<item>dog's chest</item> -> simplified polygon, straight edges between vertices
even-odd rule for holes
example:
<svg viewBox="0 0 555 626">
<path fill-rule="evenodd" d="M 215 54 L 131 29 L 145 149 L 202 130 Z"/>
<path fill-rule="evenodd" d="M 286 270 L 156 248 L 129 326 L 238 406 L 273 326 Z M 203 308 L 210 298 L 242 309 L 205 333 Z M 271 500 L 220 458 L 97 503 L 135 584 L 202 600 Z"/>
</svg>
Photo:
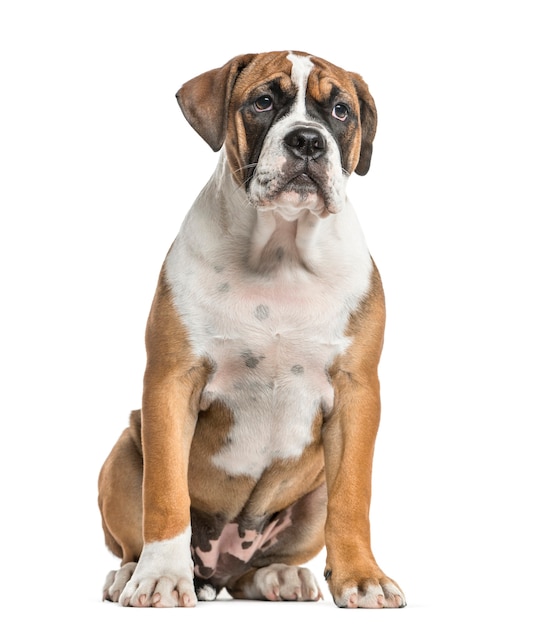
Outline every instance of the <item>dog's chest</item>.
<svg viewBox="0 0 555 626">
<path fill-rule="evenodd" d="M 368 275 L 362 271 L 362 281 L 345 280 L 344 269 L 334 275 L 332 257 L 325 258 L 331 269 L 321 275 L 306 270 L 301 264 L 285 263 L 262 275 L 249 271 L 232 253 L 226 258 L 224 242 L 216 254 L 195 254 L 187 236 L 176 241 L 166 263 L 166 275 L 172 287 L 175 303 L 194 351 L 210 361 L 213 370 L 201 395 L 201 409 L 207 409 L 216 400 L 230 409 L 234 420 L 225 445 L 212 459 L 213 463 L 230 475 L 247 475 L 257 479 L 276 460 L 298 458 L 314 438 L 313 427 L 315 416 L 333 409 L 334 393 L 328 374 L 330 363 L 351 344 L 345 333 L 360 284 L 368 285 Z M 360 268 L 352 267 L 351 273 L 354 277 Z"/>
</svg>

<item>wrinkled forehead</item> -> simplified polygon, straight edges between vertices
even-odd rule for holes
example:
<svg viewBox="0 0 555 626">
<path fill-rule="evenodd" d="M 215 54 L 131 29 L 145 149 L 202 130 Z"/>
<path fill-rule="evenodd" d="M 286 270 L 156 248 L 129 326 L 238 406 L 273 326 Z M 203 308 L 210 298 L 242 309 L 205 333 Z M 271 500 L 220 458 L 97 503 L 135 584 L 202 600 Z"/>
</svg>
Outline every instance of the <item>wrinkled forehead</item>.
<svg viewBox="0 0 555 626">
<path fill-rule="evenodd" d="M 244 101 L 255 94 L 277 89 L 282 93 L 292 98 L 298 96 L 303 97 L 307 96 L 318 102 L 327 102 L 340 94 L 355 103 L 356 99 L 356 93 L 349 75 L 346 71 L 322 59 L 302 53 L 286 52 L 260 54 L 246 67 L 240 75 L 234 89 L 234 96 L 239 101 Z"/>
<path fill-rule="evenodd" d="M 358 106 L 358 98 L 354 84 L 350 74 L 346 71 L 332 64 L 317 57 L 311 57 L 312 69 L 308 77 L 307 92 L 310 97 L 319 102 L 327 102 L 339 98 L 347 102 L 356 109 Z"/>
</svg>

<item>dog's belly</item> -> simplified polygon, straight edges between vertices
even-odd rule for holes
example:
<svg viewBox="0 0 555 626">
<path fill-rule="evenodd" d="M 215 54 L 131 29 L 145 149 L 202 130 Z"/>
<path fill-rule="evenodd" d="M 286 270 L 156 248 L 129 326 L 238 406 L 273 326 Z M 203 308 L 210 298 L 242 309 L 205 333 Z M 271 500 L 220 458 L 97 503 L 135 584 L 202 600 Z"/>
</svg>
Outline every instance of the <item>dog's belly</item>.
<svg viewBox="0 0 555 626">
<path fill-rule="evenodd" d="M 293 333 L 270 331 L 266 333 L 250 333 L 239 339 L 215 338 L 207 342 L 206 351 L 214 365 L 214 372 L 202 394 L 201 407 L 206 407 L 215 399 L 229 407 L 234 418 L 225 446 L 213 457 L 212 462 L 229 475 L 247 475 L 257 479 L 273 460 L 299 457 L 313 438 L 312 426 L 314 418 L 321 407 L 325 413 L 333 406 L 333 390 L 327 375 L 326 368 L 335 350 Z"/>
<path fill-rule="evenodd" d="M 333 358 L 350 343 L 344 336 L 344 317 L 336 311 L 316 310 L 313 304 L 321 288 L 307 280 L 302 288 L 284 293 L 277 278 L 273 284 L 267 279 L 254 284 L 237 280 L 232 282 L 234 294 L 222 307 L 214 306 L 202 311 L 205 327 L 197 329 L 193 339 L 212 364 L 213 372 L 201 396 L 201 408 L 206 408 L 216 400 L 230 409 L 234 420 L 225 445 L 211 460 L 214 464 L 229 475 L 245 475 L 257 479 L 272 462 L 279 459 L 298 458 L 313 439 L 313 420 L 321 408 L 326 414 L 333 406 L 333 389 L 326 370 Z"/>
</svg>

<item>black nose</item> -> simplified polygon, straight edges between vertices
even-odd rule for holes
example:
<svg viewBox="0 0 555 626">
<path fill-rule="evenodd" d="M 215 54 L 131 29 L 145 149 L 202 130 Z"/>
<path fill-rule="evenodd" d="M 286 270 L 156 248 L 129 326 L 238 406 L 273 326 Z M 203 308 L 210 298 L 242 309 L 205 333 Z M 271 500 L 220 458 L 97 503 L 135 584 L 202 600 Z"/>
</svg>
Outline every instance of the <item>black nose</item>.
<svg viewBox="0 0 555 626">
<path fill-rule="evenodd" d="M 284 139 L 285 143 L 293 154 L 300 158 L 306 158 L 317 159 L 326 151 L 326 142 L 323 136 L 316 129 L 308 127 L 300 127 L 293 130 L 286 135 Z"/>
</svg>

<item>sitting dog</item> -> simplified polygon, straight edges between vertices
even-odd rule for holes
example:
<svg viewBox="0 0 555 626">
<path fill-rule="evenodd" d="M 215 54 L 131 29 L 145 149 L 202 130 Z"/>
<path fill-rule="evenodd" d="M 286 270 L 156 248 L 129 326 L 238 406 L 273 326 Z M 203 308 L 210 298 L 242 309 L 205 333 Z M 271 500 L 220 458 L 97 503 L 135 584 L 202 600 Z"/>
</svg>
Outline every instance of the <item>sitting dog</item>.
<svg viewBox="0 0 555 626">
<path fill-rule="evenodd" d="M 385 315 L 382 285 L 345 188 L 351 172 L 368 173 L 377 118 L 374 102 L 362 77 L 304 52 L 244 54 L 185 83 L 176 95 L 185 118 L 214 151 L 221 151 L 218 167 L 192 206 L 163 264 L 146 329 L 147 358 L 141 411 L 136 411 L 102 467 L 99 479 L 99 503 L 107 547 L 121 559 L 121 569 L 108 573 L 103 598 L 129 606 L 194 606 L 198 600 L 213 600 L 224 587 L 236 599 L 317 600 L 323 597 L 313 573 L 301 566 L 326 547 L 325 578 L 337 607 L 404 607 L 404 593 L 378 566 L 371 551 L 369 513 L 373 451 L 380 413 L 378 364 L 382 348 Z"/>
</svg>

